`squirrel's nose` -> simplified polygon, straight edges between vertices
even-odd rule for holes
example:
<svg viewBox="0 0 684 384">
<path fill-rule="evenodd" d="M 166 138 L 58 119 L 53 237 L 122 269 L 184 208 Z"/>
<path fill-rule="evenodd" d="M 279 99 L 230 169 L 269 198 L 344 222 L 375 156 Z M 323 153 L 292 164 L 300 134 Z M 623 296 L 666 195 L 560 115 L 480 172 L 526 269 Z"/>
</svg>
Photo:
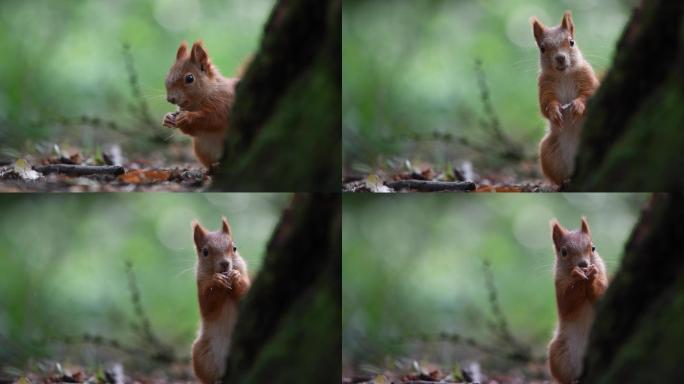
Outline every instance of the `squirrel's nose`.
<svg viewBox="0 0 684 384">
<path fill-rule="evenodd" d="M 563 55 L 559 54 L 554 57 L 554 58 L 556 62 L 560 65 L 564 65 L 566 61 L 566 57 Z"/>
<path fill-rule="evenodd" d="M 175 97 L 167 96 L 167 100 L 169 103 L 176 104 L 176 99 Z"/>
<path fill-rule="evenodd" d="M 589 264 L 585 261 L 583 260 L 579 262 L 578 265 L 581 268 L 586 268 L 588 265 Z"/>
<path fill-rule="evenodd" d="M 221 260 L 219 264 L 222 269 L 227 271 L 229 266 L 229 262 L 226 260 Z"/>
</svg>

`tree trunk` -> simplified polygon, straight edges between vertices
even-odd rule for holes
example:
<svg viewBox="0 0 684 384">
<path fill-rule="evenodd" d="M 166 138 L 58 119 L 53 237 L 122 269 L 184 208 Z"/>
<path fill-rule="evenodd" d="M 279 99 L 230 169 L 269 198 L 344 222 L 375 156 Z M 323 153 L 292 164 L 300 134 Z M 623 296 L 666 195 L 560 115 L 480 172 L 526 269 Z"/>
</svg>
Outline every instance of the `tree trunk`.
<svg viewBox="0 0 684 384">
<path fill-rule="evenodd" d="M 235 330 L 224 383 L 292 383 L 296 382 L 329 383 L 338 381 L 341 376 L 340 360 L 341 344 L 341 208 L 339 195 L 296 195 L 288 209 L 284 213 L 269 243 L 263 266 L 243 304 Z"/>
<path fill-rule="evenodd" d="M 684 34 L 682 29 L 684 16 L 684 2 L 668 0 L 643 1 L 641 8 L 635 10 L 618 44 L 614 61 L 601 86 L 589 104 L 575 174 L 569 186 L 570 191 L 662 191 L 681 190 L 684 186 L 684 82 Z"/>
<path fill-rule="evenodd" d="M 233 190 L 306 191 L 310 192 L 321 191 L 336 192 L 340 190 L 341 174 L 341 6 L 340 0 L 280 0 L 274 8 L 265 29 L 260 48 L 238 86 L 223 157 L 214 185 L 215 190 Z"/>
<path fill-rule="evenodd" d="M 684 223 L 681 219 L 684 208 L 684 197 L 680 194 L 660 194 L 653 197 L 643 212 L 627 244 L 623 261 L 608 290 L 598 305 L 596 318 L 589 341 L 585 363 L 585 370 L 582 382 L 593 383 L 658 383 L 679 382 L 684 375 L 681 353 L 684 342 L 684 264 L 681 245 L 684 234 Z"/>
</svg>

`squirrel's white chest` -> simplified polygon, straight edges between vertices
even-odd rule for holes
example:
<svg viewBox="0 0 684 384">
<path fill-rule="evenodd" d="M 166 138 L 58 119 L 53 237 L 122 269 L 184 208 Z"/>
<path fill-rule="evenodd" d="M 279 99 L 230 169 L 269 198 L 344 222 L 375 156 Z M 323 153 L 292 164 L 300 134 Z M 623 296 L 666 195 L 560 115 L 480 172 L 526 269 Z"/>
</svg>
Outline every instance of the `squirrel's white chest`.
<svg viewBox="0 0 684 384">
<path fill-rule="evenodd" d="M 225 134 L 222 132 L 211 132 L 209 133 L 201 133 L 194 137 L 194 143 L 196 151 L 200 152 L 204 156 L 212 160 L 212 162 L 217 162 L 222 158 Z"/>
<path fill-rule="evenodd" d="M 589 335 L 594 318 L 594 309 L 591 304 L 585 303 L 576 319 L 570 322 L 562 323 L 560 332 L 564 334 L 569 359 L 568 363 L 572 370 L 578 374 L 581 372 L 583 360 L 587 346 Z"/>
<path fill-rule="evenodd" d="M 559 78 L 556 84 L 555 91 L 556 95 L 561 106 L 571 102 L 577 97 L 577 90 L 575 82 L 573 78 L 570 74 L 565 74 Z"/>
<path fill-rule="evenodd" d="M 208 340 L 212 357 L 219 372 L 223 372 L 225 367 L 225 363 L 228 355 L 231 342 L 232 333 L 236 320 L 236 305 L 231 301 L 226 301 L 222 307 L 218 318 L 214 319 L 210 322 L 202 322 L 200 333 L 201 337 Z"/>
</svg>

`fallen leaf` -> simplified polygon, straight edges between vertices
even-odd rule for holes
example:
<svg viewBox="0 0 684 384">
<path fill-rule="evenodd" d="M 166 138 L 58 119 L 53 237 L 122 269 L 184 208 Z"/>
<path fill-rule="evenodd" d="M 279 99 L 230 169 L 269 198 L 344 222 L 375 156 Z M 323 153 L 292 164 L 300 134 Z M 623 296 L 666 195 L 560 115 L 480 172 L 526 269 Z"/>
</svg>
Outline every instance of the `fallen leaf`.
<svg viewBox="0 0 684 384">
<path fill-rule="evenodd" d="M 14 169 L 17 174 L 19 174 L 22 179 L 27 180 L 35 180 L 41 177 L 39 173 L 32 169 L 31 165 L 24 159 L 18 159 L 14 165 Z"/>
<path fill-rule="evenodd" d="M 366 187 L 372 192 L 379 193 L 387 193 L 391 192 L 390 188 L 384 185 L 383 181 L 375 174 L 369 174 L 365 180 Z"/>
<path fill-rule="evenodd" d="M 146 170 L 132 170 L 121 175 L 119 177 L 120 180 L 127 183 L 134 184 L 153 183 L 158 182 L 167 181 L 171 175 L 171 172 L 166 170 L 152 169 Z"/>
</svg>

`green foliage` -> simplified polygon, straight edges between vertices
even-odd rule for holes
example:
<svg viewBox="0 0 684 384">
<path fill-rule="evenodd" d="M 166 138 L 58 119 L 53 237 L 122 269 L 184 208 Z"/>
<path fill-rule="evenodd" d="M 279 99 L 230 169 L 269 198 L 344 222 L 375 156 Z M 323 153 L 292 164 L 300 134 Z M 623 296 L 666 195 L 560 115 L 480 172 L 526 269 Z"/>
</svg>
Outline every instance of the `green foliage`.
<svg viewBox="0 0 684 384">
<path fill-rule="evenodd" d="M 437 140 L 424 147 L 417 147 L 400 139 L 415 136 L 429 137 L 434 132 L 448 133 L 478 141 L 483 139 L 482 120 L 487 118 L 480 99 L 474 61 L 482 60 L 494 108 L 506 133 L 517 140 L 528 144 L 527 151 L 533 153 L 546 125 L 538 111 L 536 80 L 538 68 L 538 52 L 532 35 L 529 19 L 534 15 L 547 25 L 559 24 L 563 11 L 569 9 L 573 11 L 577 34 L 576 40 L 585 56 L 599 73 L 611 63 L 614 47 L 628 15 L 629 8 L 619 0 L 560 2 L 548 0 L 514 0 L 502 2 L 472 1 L 411 1 L 391 2 L 369 1 L 343 1 L 342 36 L 343 59 L 342 64 L 343 84 L 342 101 L 344 162 L 348 165 L 357 161 L 373 163 L 378 155 L 392 155 L 403 151 L 404 156 L 415 156 L 430 161 L 442 161 L 465 155 L 452 144 Z"/>
<path fill-rule="evenodd" d="M 113 195 L 57 195 L 27 196 L 0 196 L 0 304 L 0 340 L 6 338 L 13 343 L 0 343 L 0 360 L 8 356 L 18 359 L 31 352 L 25 346 L 36 345 L 46 347 L 53 346 L 44 339 L 91 334 L 112 338 L 127 346 L 136 346 L 140 341 L 129 325 L 135 318 L 125 267 L 126 260 L 131 260 L 141 296 L 141 303 L 150 320 L 153 331 L 165 343 L 175 347 L 177 356 L 187 357 L 199 318 L 194 273 L 195 254 L 190 223 L 196 217 L 209 229 L 218 230 L 222 214 L 229 220 L 241 253 L 246 260 L 253 276 L 258 272 L 266 245 L 285 203 L 286 195 L 252 194 L 149 194 Z"/>
<path fill-rule="evenodd" d="M 107 125 L 80 124 L 80 116 L 95 117 L 106 123 L 115 122 L 126 135 L 116 138 L 138 140 L 151 129 L 142 125 L 133 109 L 139 109 L 140 100 L 133 98 L 123 46 L 129 44 L 142 97 L 149 105 L 151 120 L 159 123 L 164 113 L 173 110 L 173 106 L 166 102 L 164 80 L 180 42 L 202 39 L 213 61 L 225 75 L 232 75 L 243 61 L 257 49 L 263 26 L 273 4 L 274 0 L 197 0 L 95 1 L 41 0 L 0 2 L 0 44 L 4 51 L 0 66 L 0 139 L 4 145 L 16 147 L 30 141 L 47 140 L 92 146 L 112 137 Z"/>
<path fill-rule="evenodd" d="M 553 282 L 553 256 L 549 220 L 555 216 L 567 228 L 578 229 L 581 215 L 587 215 L 595 243 L 611 274 L 617 270 L 624 245 L 646 196 L 626 194 L 503 195 L 440 195 L 414 195 L 366 196 L 344 195 L 343 200 L 342 314 L 343 358 L 345 365 L 382 360 L 385 355 L 404 356 L 417 335 L 437 335 L 442 332 L 452 332 L 490 344 L 492 334 L 486 323 L 493 320 L 483 268 L 483 259 L 489 260 L 499 302 L 513 334 L 517 339 L 532 346 L 535 356 L 542 356 L 556 319 Z M 446 366 L 453 364 L 454 356 L 433 350 L 433 359 L 441 358 Z M 420 359 L 427 351 L 410 357 Z"/>
</svg>

